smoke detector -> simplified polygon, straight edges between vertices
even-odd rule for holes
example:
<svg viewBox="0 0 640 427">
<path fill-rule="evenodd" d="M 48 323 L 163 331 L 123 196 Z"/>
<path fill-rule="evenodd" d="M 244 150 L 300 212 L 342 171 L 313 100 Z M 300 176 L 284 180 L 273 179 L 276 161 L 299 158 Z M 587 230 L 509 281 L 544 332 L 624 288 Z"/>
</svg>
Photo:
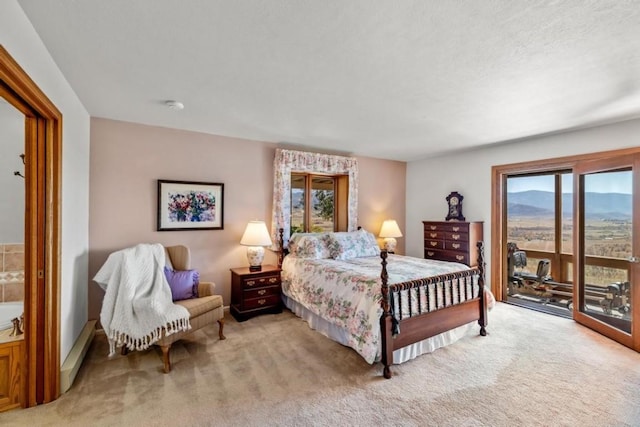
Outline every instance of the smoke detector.
<svg viewBox="0 0 640 427">
<path fill-rule="evenodd" d="M 169 107 L 170 109 L 175 110 L 183 110 L 184 108 L 184 104 L 178 101 L 172 100 L 167 100 L 166 102 L 165 100 L 165 105 Z"/>
</svg>

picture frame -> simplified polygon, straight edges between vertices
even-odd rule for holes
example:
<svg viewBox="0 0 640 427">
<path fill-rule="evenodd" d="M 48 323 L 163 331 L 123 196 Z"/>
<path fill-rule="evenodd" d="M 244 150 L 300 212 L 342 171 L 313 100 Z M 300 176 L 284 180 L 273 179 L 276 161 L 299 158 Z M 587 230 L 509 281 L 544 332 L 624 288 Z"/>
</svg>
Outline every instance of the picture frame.
<svg viewBox="0 0 640 427">
<path fill-rule="evenodd" d="M 213 230 L 223 230 L 224 206 L 224 183 L 162 180 L 157 180 L 157 231 Z"/>
</svg>

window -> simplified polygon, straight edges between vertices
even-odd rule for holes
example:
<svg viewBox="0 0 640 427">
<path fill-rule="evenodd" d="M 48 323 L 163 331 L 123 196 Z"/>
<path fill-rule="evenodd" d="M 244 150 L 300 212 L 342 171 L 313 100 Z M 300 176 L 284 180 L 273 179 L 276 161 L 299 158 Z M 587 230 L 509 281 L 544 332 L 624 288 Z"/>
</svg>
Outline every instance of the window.
<svg viewBox="0 0 640 427">
<path fill-rule="evenodd" d="M 603 310 L 608 316 L 613 314 L 626 320 L 625 314 L 632 306 L 625 304 L 613 303 L 614 313 L 608 297 L 612 291 L 611 287 L 625 288 L 619 293 L 619 298 L 629 299 L 630 266 L 628 261 L 633 255 L 633 200 L 632 196 L 633 174 L 630 168 L 620 170 L 609 170 L 602 172 L 595 171 L 582 175 L 583 201 L 584 282 L 587 292 L 591 292 L 595 298 L 591 301 L 586 301 L 585 310 L 591 313 L 597 313 Z M 623 330 L 630 333 L 630 325 Z"/>
<path fill-rule="evenodd" d="M 531 273 L 535 273 L 538 260 L 549 259 L 551 263 L 551 273 L 557 281 L 567 281 L 569 272 L 568 265 L 572 253 L 573 229 L 573 176 L 571 171 L 552 171 L 542 173 L 507 176 L 507 241 L 516 244 L 519 249 L 526 251 L 528 259 L 527 266 L 522 270 Z"/>
<path fill-rule="evenodd" d="M 508 218 L 507 223 L 508 241 L 516 243 L 521 250 L 537 250 L 550 252 L 554 251 L 556 237 L 555 232 L 555 179 L 554 175 L 534 175 L 536 176 L 508 177 L 507 182 L 507 204 Z"/>
<path fill-rule="evenodd" d="M 561 200 L 562 204 L 561 209 L 561 252 L 567 254 L 573 254 L 573 184 L 573 173 L 563 173 L 561 176 L 561 192 L 562 196 Z M 568 267 L 567 272 L 571 271 Z"/>
<path fill-rule="evenodd" d="M 358 162 L 356 158 L 283 149 L 277 148 L 274 160 L 274 183 L 271 232 L 273 242 L 279 242 L 278 230 L 283 230 L 282 238 L 286 245 L 293 227 L 290 220 L 295 219 L 297 227 L 302 227 L 306 230 L 311 230 L 315 219 L 322 218 L 322 203 L 327 203 L 330 198 L 328 178 L 333 178 L 333 231 L 355 231 L 358 223 L 357 209 L 358 205 Z M 317 226 L 332 228 L 327 220 L 315 225 Z M 304 205 L 300 204 L 300 197 L 304 197 Z M 324 210 L 325 217 L 329 216 L 327 210 Z M 324 200 L 315 208 L 320 199 Z M 312 210 L 317 213 L 312 216 Z M 313 177 L 317 178 L 314 183 Z"/>
<path fill-rule="evenodd" d="M 291 233 L 302 232 L 342 231 L 347 229 L 346 225 L 348 188 L 348 175 L 323 175 L 296 173 L 291 173 L 291 196 L 290 229 Z"/>
</svg>

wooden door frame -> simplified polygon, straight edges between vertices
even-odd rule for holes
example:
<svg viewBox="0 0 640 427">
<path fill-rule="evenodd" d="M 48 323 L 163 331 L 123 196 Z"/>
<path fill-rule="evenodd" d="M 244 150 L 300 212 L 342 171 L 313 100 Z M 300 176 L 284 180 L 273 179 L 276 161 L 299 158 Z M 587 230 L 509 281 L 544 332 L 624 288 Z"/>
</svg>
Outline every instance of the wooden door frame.
<svg viewBox="0 0 640 427">
<path fill-rule="evenodd" d="M 550 172 L 560 170 L 572 170 L 577 160 L 575 156 L 555 159 L 550 159 L 502 165 L 492 167 L 492 201 L 491 228 L 492 232 L 491 257 L 491 290 L 498 301 L 503 301 L 506 294 L 506 279 L 508 275 L 507 264 L 502 255 L 507 253 L 507 225 L 505 220 L 506 216 L 506 180 L 509 175 Z"/>
<path fill-rule="evenodd" d="M 492 274 L 491 289 L 498 301 L 504 301 L 503 293 L 506 293 L 507 265 L 506 260 L 503 255 L 507 253 L 506 204 L 506 179 L 508 175 L 564 170 L 574 170 L 580 162 L 595 161 L 605 161 L 609 159 L 624 156 L 634 156 L 640 154 L 640 147 L 630 148 L 572 156 L 500 165 L 492 167 L 492 202 L 491 225 L 492 234 L 491 255 L 491 268 Z M 573 264 L 573 278 L 578 277 L 577 248 L 574 237 Z M 637 215 L 640 211 L 640 206 L 634 205 L 634 220 L 639 219 Z M 633 324 L 635 328 L 639 327 L 640 316 L 634 316 Z M 588 327 L 593 327 L 593 325 L 585 321 L 584 325 Z M 633 344 L 639 352 L 640 343 Z M 574 303 L 574 314 L 578 305 Z M 574 296 L 578 288 L 574 287 Z M 577 226 L 574 222 L 574 231 Z M 635 309 L 640 310 L 640 306 Z M 636 284 L 637 289 L 640 285 Z"/>
<path fill-rule="evenodd" d="M 60 394 L 60 315 L 59 311 L 60 291 L 61 209 L 62 114 L 11 56 L 4 47 L 0 44 L 0 79 L 8 102 L 25 114 L 25 187 L 26 191 L 25 210 L 25 345 L 23 406 L 27 407 L 55 400 Z"/>
</svg>

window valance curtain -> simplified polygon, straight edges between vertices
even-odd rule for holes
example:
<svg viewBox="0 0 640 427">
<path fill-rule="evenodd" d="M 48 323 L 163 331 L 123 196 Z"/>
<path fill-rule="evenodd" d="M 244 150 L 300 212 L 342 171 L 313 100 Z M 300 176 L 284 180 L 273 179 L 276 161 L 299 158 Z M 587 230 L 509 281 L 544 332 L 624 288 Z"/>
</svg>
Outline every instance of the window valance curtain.
<svg viewBox="0 0 640 427">
<path fill-rule="evenodd" d="M 358 168 L 357 158 L 281 149 L 276 149 L 274 164 L 274 180 L 272 225 L 271 229 L 272 239 L 275 248 L 278 238 L 278 229 L 283 227 L 285 243 L 290 238 L 291 188 L 291 172 L 342 174 L 348 174 L 349 178 L 348 211 L 348 231 L 354 231 L 357 227 Z"/>
</svg>

